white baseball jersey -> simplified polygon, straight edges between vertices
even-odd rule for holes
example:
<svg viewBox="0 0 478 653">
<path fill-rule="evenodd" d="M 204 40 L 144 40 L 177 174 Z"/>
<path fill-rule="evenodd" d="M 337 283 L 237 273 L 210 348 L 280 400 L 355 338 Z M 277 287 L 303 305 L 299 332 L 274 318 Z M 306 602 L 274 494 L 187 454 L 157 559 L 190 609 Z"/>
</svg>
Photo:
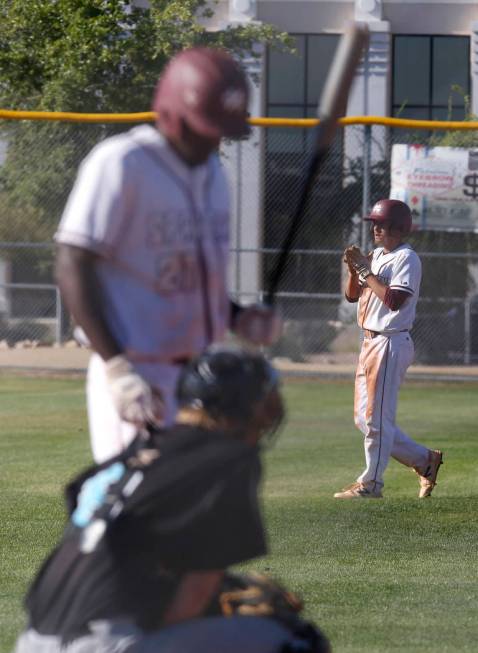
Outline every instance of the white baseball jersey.
<svg viewBox="0 0 478 653">
<path fill-rule="evenodd" d="M 225 177 L 217 156 L 213 155 L 203 165 L 188 167 L 153 126 L 143 125 L 99 143 L 83 162 L 55 237 L 57 242 L 81 247 L 100 255 L 97 269 L 105 301 L 105 318 L 114 336 L 144 377 L 153 385 L 161 385 L 161 362 L 168 363 L 178 358 L 196 355 L 209 343 L 223 338 L 229 318 L 229 302 L 226 288 L 229 241 L 229 194 Z"/>
<path fill-rule="evenodd" d="M 392 289 L 406 291 L 410 295 L 398 310 L 393 311 L 373 293 L 369 287 L 364 287 L 358 303 L 357 314 L 358 325 L 362 328 L 383 333 L 394 333 L 411 329 L 414 321 L 419 293 L 421 277 L 421 263 L 419 257 L 409 245 L 404 243 L 391 252 L 385 253 L 382 247 L 376 248 L 373 252 L 371 267 L 373 274 Z"/>
</svg>

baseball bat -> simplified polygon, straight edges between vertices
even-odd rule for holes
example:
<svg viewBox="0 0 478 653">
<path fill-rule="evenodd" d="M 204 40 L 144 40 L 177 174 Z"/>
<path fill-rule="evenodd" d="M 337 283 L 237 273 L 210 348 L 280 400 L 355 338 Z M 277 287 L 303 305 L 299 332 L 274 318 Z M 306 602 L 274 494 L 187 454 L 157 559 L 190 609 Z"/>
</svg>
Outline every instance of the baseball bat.
<svg viewBox="0 0 478 653">
<path fill-rule="evenodd" d="M 319 101 L 318 112 L 319 124 L 314 128 L 313 139 L 313 148 L 309 155 L 305 176 L 299 200 L 285 237 L 281 246 L 278 261 L 270 276 L 265 303 L 273 306 L 278 286 L 286 270 L 290 252 L 303 221 L 309 196 L 321 166 L 329 150 L 336 132 L 338 119 L 345 114 L 348 95 L 363 51 L 368 42 L 368 27 L 361 23 L 353 23 L 344 33 L 340 41 L 326 79 L 325 85 Z"/>
</svg>

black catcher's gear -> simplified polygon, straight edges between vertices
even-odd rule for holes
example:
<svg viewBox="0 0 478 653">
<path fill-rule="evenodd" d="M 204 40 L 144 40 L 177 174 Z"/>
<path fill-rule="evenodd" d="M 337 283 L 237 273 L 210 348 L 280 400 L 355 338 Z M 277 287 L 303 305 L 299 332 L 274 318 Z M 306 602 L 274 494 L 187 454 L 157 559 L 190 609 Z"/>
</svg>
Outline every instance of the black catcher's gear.
<svg viewBox="0 0 478 653">
<path fill-rule="evenodd" d="M 264 431 L 276 430 L 284 416 L 281 401 L 273 408 L 271 399 L 279 384 L 279 373 L 261 354 L 233 346 L 220 345 L 211 347 L 184 369 L 179 380 L 177 390 L 177 398 L 180 407 L 188 407 L 203 408 L 211 418 L 219 420 L 228 420 L 232 423 L 246 426 L 256 420 L 262 408 L 264 415 Z"/>
</svg>

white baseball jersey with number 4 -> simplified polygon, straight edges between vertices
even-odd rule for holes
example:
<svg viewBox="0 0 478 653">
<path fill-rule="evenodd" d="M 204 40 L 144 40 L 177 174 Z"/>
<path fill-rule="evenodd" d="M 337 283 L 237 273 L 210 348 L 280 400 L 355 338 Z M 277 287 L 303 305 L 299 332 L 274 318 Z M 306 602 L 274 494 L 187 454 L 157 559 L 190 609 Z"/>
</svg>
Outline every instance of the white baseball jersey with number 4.
<svg viewBox="0 0 478 653">
<path fill-rule="evenodd" d="M 180 367 L 175 361 L 197 355 L 207 345 L 224 337 L 229 318 L 230 305 L 226 286 L 229 243 L 229 194 L 224 173 L 216 155 L 212 155 L 204 164 L 192 167 L 185 164 L 153 126 L 143 125 L 101 142 L 83 161 L 55 237 L 57 242 L 80 247 L 99 255 L 96 268 L 104 302 L 104 316 L 114 337 L 141 375 L 163 394 L 169 423 L 175 412 L 174 391 Z M 93 355 L 90 365 L 88 380 L 88 406 L 93 452 L 98 462 L 121 451 L 135 434 L 132 425 L 119 421 L 109 396 L 102 360 Z"/>
<path fill-rule="evenodd" d="M 373 251 L 371 265 L 372 272 L 381 281 L 391 288 L 407 292 L 411 295 L 397 311 L 391 311 L 367 286 L 363 289 L 358 306 L 358 323 L 361 328 L 383 333 L 393 333 L 411 329 L 414 321 L 421 282 L 421 263 L 419 257 L 409 245 L 405 243 L 386 254 L 382 248 L 377 248 Z"/>
</svg>

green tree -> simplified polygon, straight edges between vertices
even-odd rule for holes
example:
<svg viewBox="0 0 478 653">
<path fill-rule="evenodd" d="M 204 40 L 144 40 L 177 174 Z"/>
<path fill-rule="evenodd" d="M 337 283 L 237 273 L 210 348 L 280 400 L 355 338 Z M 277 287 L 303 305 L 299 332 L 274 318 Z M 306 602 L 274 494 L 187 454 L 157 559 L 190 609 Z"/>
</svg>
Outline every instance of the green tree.
<svg viewBox="0 0 478 653">
<path fill-rule="evenodd" d="M 222 46 L 242 57 L 254 52 L 257 42 L 282 46 L 288 42 L 288 37 L 271 26 L 250 24 L 209 32 L 205 25 L 213 13 L 210 3 L 203 0 L 151 0 L 147 9 L 136 7 L 127 0 L 5 0 L 0 5 L 0 107 L 23 110 L 98 112 L 133 112 L 150 110 L 152 93 L 162 68 L 175 53 L 186 47 L 197 45 Z M 0 126 L 0 134 L 8 143 L 7 158 L 0 171 L 0 240 L 50 240 L 80 161 L 96 141 L 131 125 L 94 125 L 62 123 L 4 121 Z"/>
</svg>

